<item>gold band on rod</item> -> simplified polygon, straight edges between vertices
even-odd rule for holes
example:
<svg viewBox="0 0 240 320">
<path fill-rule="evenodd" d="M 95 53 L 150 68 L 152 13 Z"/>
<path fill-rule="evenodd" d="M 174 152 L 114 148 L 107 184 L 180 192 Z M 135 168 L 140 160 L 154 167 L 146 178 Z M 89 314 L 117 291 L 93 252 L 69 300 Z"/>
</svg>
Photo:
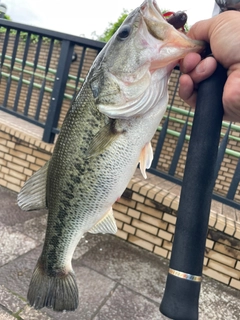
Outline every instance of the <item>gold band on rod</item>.
<svg viewBox="0 0 240 320">
<path fill-rule="evenodd" d="M 197 282 L 201 282 L 202 278 L 203 277 L 189 274 L 179 271 L 169 268 L 169 274 L 170 274 L 183 279 L 192 281 Z"/>
</svg>

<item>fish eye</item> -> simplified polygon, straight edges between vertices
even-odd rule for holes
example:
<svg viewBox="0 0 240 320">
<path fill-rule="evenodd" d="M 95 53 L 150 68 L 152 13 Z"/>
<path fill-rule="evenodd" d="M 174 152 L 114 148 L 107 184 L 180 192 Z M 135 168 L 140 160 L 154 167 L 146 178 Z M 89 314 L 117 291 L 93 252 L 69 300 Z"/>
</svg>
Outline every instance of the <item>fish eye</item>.
<svg viewBox="0 0 240 320">
<path fill-rule="evenodd" d="M 117 36 L 120 40 L 125 40 L 127 37 L 128 39 L 129 33 L 130 35 L 131 27 L 128 25 L 126 25 L 121 28 L 120 29 Z"/>
</svg>

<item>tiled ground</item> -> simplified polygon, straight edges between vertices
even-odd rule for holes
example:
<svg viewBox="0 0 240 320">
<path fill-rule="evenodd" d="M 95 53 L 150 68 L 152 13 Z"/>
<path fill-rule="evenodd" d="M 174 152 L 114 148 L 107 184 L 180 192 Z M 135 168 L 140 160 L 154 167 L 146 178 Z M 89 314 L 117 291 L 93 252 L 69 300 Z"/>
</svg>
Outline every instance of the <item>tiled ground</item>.
<svg viewBox="0 0 240 320">
<path fill-rule="evenodd" d="M 168 319 L 159 313 L 159 304 L 163 294 L 168 266 L 168 261 L 113 236 L 105 235 L 87 235 L 80 243 L 74 255 L 73 265 L 78 283 L 80 300 L 78 311 L 66 313 L 57 313 L 47 309 L 37 311 L 29 307 L 26 300 L 26 295 L 32 271 L 40 253 L 46 224 L 46 215 L 44 211 L 28 213 L 20 211 L 16 203 L 16 194 L 0 187 L 0 304 L 0 320 L 48 320 L 52 319 L 65 320 L 145 320 L 164 320 Z M 208 278 L 204 277 L 199 308 L 199 320 L 240 320 L 240 292 Z"/>
</svg>

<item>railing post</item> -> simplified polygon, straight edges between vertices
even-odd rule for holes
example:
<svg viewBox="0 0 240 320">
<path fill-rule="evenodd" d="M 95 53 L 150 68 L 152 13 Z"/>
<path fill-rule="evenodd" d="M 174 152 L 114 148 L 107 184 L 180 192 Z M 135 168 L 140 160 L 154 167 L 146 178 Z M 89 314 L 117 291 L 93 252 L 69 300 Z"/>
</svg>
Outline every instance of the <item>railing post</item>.
<svg viewBox="0 0 240 320">
<path fill-rule="evenodd" d="M 74 43 L 68 40 L 63 40 L 61 46 L 61 50 L 54 84 L 52 94 L 45 126 L 45 128 L 42 140 L 45 142 L 52 143 L 54 142 L 55 134 L 52 129 L 57 126 L 60 113 L 64 95 L 65 90 L 69 71 L 72 59 L 73 51 L 74 47 Z"/>
</svg>

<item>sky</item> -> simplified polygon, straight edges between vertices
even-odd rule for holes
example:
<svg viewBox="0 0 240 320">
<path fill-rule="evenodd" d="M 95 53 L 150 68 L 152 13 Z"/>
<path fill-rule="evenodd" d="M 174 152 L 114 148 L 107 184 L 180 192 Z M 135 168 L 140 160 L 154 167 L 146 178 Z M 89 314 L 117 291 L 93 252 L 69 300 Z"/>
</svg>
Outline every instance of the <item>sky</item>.
<svg viewBox="0 0 240 320">
<path fill-rule="evenodd" d="M 116 22 L 124 9 L 131 11 L 141 4 L 143 0 L 83 0 L 66 0 L 62 1 L 56 0 L 0 0 L 3 3 L 7 6 L 7 13 L 13 21 L 62 32 L 89 38 L 93 38 L 92 32 L 96 32 L 97 35 L 101 35 L 111 22 Z M 176 12 L 185 10 L 188 16 L 188 24 L 191 25 L 200 20 L 210 18 L 212 14 L 214 4 L 214 0 L 204 0 L 200 1 L 186 0 L 158 0 L 157 2 L 160 9 L 165 9 Z"/>
</svg>

